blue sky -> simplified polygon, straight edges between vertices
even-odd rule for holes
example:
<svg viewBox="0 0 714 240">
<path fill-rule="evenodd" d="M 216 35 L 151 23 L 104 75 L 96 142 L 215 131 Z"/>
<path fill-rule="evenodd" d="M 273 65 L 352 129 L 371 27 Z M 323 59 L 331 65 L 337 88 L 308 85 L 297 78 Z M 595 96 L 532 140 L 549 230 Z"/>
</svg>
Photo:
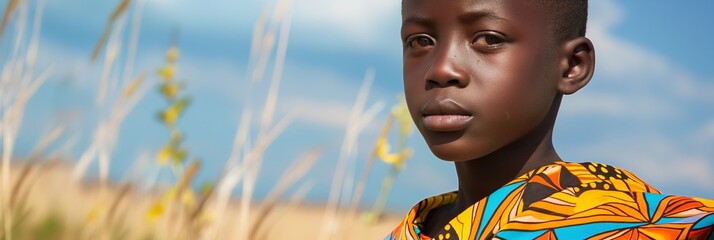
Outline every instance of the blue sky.
<svg viewBox="0 0 714 240">
<path fill-rule="evenodd" d="M 666 193 L 714 198 L 714 87 L 713 48 L 714 36 L 710 24 L 714 19 L 706 10 L 714 7 L 710 2 L 620 1 L 600 0 L 591 2 L 588 36 L 594 41 L 597 55 L 596 76 L 585 89 L 564 99 L 555 131 L 555 146 L 566 161 L 592 161 L 606 163 L 628 169 Z M 277 107 L 279 116 L 292 112 L 296 119 L 268 150 L 256 190 L 259 198 L 268 191 L 296 155 L 317 145 L 330 149 L 303 181 L 316 183 L 308 196 L 309 201 L 320 202 L 326 199 L 348 116 L 365 72 L 371 68 L 377 73 L 367 104 L 382 103 L 390 106 L 401 91 L 401 47 L 399 39 L 399 1 L 369 0 L 293 0 L 291 12 L 293 19 L 284 73 Z M 181 50 L 178 78 L 187 81 L 185 92 L 195 98 L 179 125 L 187 135 L 186 146 L 206 164 L 199 177 L 203 181 L 216 180 L 231 151 L 231 145 L 247 96 L 254 96 L 258 106 L 266 89 L 264 85 L 251 86 L 246 83 L 248 57 L 254 25 L 267 1 L 229 1 L 147 0 L 143 11 L 137 57 L 133 71 L 152 73 L 163 64 L 163 54 L 170 45 L 172 29 L 179 29 L 178 45 Z M 16 151 L 18 156 L 27 156 L 34 144 L 54 123 L 66 123 L 72 131 L 61 139 L 69 158 L 76 159 L 87 148 L 98 120 L 107 113 L 94 105 L 102 65 L 89 63 L 89 56 L 116 1 L 46 0 L 39 49 L 39 68 L 53 66 L 53 75 L 29 102 Z M 151 90 L 122 124 L 112 159 L 111 176 L 117 180 L 129 177 L 140 155 L 152 156 L 167 140 L 166 132 L 154 116 L 165 104 L 156 91 Z M 434 158 L 417 133 L 408 140 L 415 153 L 397 180 L 388 206 L 394 211 L 402 211 L 424 197 L 455 189 L 456 183 L 452 165 Z M 359 171 L 388 112 L 387 107 L 360 137 L 355 173 Z M 381 178 L 386 174 L 387 166 L 379 163 L 368 182 L 364 203 L 369 204 L 376 196 Z M 157 84 L 158 78 L 151 74 L 148 84 Z M 0 49 L 8 49 L 9 41 L 4 38 Z"/>
</svg>

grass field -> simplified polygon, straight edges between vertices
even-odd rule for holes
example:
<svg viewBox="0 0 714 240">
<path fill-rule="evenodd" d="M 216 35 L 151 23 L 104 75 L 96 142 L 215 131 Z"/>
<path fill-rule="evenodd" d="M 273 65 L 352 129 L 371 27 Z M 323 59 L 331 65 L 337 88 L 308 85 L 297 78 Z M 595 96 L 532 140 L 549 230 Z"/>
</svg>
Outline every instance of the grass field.
<svg viewBox="0 0 714 240">
<path fill-rule="evenodd" d="M 98 70 L 95 106 L 101 113 L 88 146 L 78 156 L 66 157 L 62 160 L 47 159 L 48 147 L 57 142 L 67 141 L 70 129 L 60 123 L 44 136 L 37 140 L 30 160 L 17 160 L 14 154 L 27 103 L 45 82 L 57 78 L 51 67 L 36 65 L 44 0 L 9 0 L 4 7 L 0 32 L 4 44 L 0 48 L 0 74 L 2 161 L 0 199 L 1 206 L 0 239 L 378 239 L 384 237 L 402 217 L 382 213 L 394 178 L 411 154 L 405 138 L 411 133 L 411 123 L 403 101 L 395 106 L 375 144 L 369 159 L 356 159 L 355 146 L 360 134 L 383 108 L 383 103 L 367 104 L 374 73 L 367 71 L 351 112 L 333 174 L 329 198 L 317 205 L 306 204 L 303 200 L 311 186 L 292 186 L 296 181 L 304 177 L 322 155 L 322 150 L 309 149 L 295 157 L 289 171 L 283 174 L 264 199 L 255 200 L 254 192 L 264 155 L 273 141 L 290 125 L 292 117 L 276 113 L 291 24 L 290 1 L 278 0 L 265 9 L 255 25 L 250 58 L 249 76 L 242 80 L 253 83 L 267 82 L 267 89 L 256 89 L 257 106 L 244 106 L 229 158 L 224 161 L 211 159 L 225 164 L 212 183 L 202 187 L 196 187 L 195 178 L 202 165 L 201 156 L 193 156 L 178 123 L 193 98 L 181 79 L 180 50 L 174 43 L 166 45 L 164 66 L 134 66 L 140 29 L 143 0 L 118 0 L 89 59 Z M 151 89 L 157 89 L 166 104 L 155 116 L 168 133 L 162 147 L 151 151 L 153 165 L 172 176 L 159 186 L 143 183 L 126 183 L 108 177 L 114 162 L 127 159 L 112 159 L 124 119 Z M 391 168 L 374 207 L 370 209 L 358 209 L 365 183 L 376 159 L 382 159 Z M 352 169 L 356 161 L 366 161 L 364 169 Z M 398 139 L 393 151 L 389 150 L 389 139 Z M 398 136 L 388 136 L 393 123 Z M 287 189 L 300 188 L 291 196 L 286 196 Z"/>
<path fill-rule="evenodd" d="M 19 212 L 24 212 L 24 216 L 15 218 L 14 239 L 196 239 L 187 232 L 183 234 L 174 234 L 182 231 L 182 223 L 172 222 L 169 217 L 158 221 L 150 221 L 147 216 L 152 204 L 163 196 L 160 191 L 150 192 L 142 192 L 132 188 L 124 192 L 125 186 L 114 184 L 103 193 L 97 182 L 78 183 L 72 180 L 70 165 L 59 161 L 51 161 L 33 166 L 25 180 L 26 185 L 22 194 L 24 201 L 15 209 Z M 267 217 L 267 221 L 258 232 L 257 239 L 315 239 L 319 233 L 325 205 L 294 204 L 288 200 L 278 204 Z M 368 224 L 358 219 L 350 219 L 338 218 L 350 222 L 333 237 L 336 239 L 381 239 L 400 221 L 402 216 L 385 214 L 376 224 Z M 226 217 L 217 231 L 216 239 L 235 239 L 238 235 L 235 224 L 240 211 L 237 202 L 232 201 L 225 212 Z M 12 165 L 13 173 L 20 173 L 28 166 L 25 164 Z M 113 212 L 111 217 L 99 217 L 102 212 Z M 206 216 L 202 221 L 211 221 L 211 216 Z M 18 175 L 13 175 L 13 179 L 17 180 Z"/>
</svg>

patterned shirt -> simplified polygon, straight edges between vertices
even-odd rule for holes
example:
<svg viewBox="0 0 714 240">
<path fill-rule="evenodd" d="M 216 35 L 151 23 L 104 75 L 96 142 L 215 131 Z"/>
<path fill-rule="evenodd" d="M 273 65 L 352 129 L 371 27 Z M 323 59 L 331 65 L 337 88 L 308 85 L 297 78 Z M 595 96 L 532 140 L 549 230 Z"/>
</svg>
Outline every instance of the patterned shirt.
<svg viewBox="0 0 714 240">
<path fill-rule="evenodd" d="M 608 165 L 593 163 L 575 163 L 557 162 L 532 171 L 512 181 L 488 196 L 472 205 L 455 217 L 432 238 L 423 234 L 420 229 L 423 222 L 430 210 L 456 202 L 457 192 L 452 192 L 428 198 L 415 205 L 401 223 L 388 235 L 386 239 L 578 239 L 714 239 L 714 201 L 706 199 L 664 195 L 631 173 Z"/>
</svg>

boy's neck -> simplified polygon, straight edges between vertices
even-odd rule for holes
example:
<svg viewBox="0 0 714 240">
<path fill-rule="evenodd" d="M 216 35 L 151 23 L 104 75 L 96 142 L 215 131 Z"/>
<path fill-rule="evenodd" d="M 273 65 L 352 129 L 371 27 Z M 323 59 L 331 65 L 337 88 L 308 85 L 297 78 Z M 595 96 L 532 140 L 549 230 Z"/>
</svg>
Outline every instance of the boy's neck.
<svg viewBox="0 0 714 240">
<path fill-rule="evenodd" d="M 470 206 L 474 204 L 516 178 L 534 169 L 557 161 L 561 161 L 552 144 L 552 132 L 562 96 L 558 96 L 554 101 L 549 112 L 543 121 L 529 133 L 518 140 L 497 150 L 483 157 L 467 161 L 455 162 L 458 181 L 458 195 L 455 203 L 447 205 L 434 209 L 427 215 L 422 227 L 425 234 L 432 237 L 448 222 Z"/>
<path fill-rule="evenodd" d="M 474 204 L 516 178 L 534 169 L 560 160 L 552 145 L 552 123 L 549 128 L 540 129 L 540 127 L 520 140 L 484 157 L 472 160 L 455 163 L 459 185 L 456 203 L 443 206 L 433 210 L 427 216 L 422 229 L 427 236 L 435 237 L 438 230 L 463 211 Z M 534 140 L 539 138 L 543 141 L 535 142 Z"/>
<path fill-rule="evenodd" d="M 532 131 L 518 140 L 500 149 L 481 158 L 455 163 L 458 180 L 458 196 L 453 208 L 456 215 L 462 211 L 518 177 L 537 168 L 557 161 L 561 161 L 552 144 L 552 133 L 560 102 L 560 97 L 556 97 L 550 111 L 544 120 Z"/>
<path fill-rule="evenodd" d="M 508 151 L 499 151 L 484 157 L 474 160 L 455 163 L 458 180 L 458 196 L 454 206 L 455 209 L 458 213 L 479 201 L 518 177 L 528 172 L 537 168 L 560 160 L 560 158 L 554 149 L 551 142 L 552 128 L 543 137 L 543 142 L 537 144 L 515 149 L 509 150 L 512 145 L 502 149 Z"/>
</svg>

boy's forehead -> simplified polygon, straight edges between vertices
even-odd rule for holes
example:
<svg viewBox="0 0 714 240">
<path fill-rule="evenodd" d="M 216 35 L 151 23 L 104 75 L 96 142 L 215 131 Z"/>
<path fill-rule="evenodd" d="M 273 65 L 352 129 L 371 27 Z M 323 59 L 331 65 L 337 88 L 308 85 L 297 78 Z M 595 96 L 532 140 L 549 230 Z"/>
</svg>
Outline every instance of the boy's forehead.
<svg viewBox="0 0 714 240">
<path fill-rule="evenodd" d="M 548 30 L 548 11 L 540 1 L 529 0 L 525 1 L 505 0 L 403 0 L 402 9 L 402 26 L 413 23 L 418 23 L 421 25 L 435 26 L 441 24 L 452 26 L 464 24 L 468 25 L 483 20 L 491 20 L 500 22 L 520 29 L 525 28 L 536 29 L 542 32 Z"/>
<path fill-rule="evenodd" d="M 446 15 L 452 15 L 467 12 L 481 12 L 488 13 L 493 16 L 504 18 L 510 15 L 520 15 L 525 14 L 532 15 L 535 13 L 545 13 L 543 6 L 535 1 L 530 0 L 526 1 L 500 0 L 402 0 L 402 17 L 404 18 L 409 15 L 425 15 L 430 12 L 440 12 Z"/>
</svg>

